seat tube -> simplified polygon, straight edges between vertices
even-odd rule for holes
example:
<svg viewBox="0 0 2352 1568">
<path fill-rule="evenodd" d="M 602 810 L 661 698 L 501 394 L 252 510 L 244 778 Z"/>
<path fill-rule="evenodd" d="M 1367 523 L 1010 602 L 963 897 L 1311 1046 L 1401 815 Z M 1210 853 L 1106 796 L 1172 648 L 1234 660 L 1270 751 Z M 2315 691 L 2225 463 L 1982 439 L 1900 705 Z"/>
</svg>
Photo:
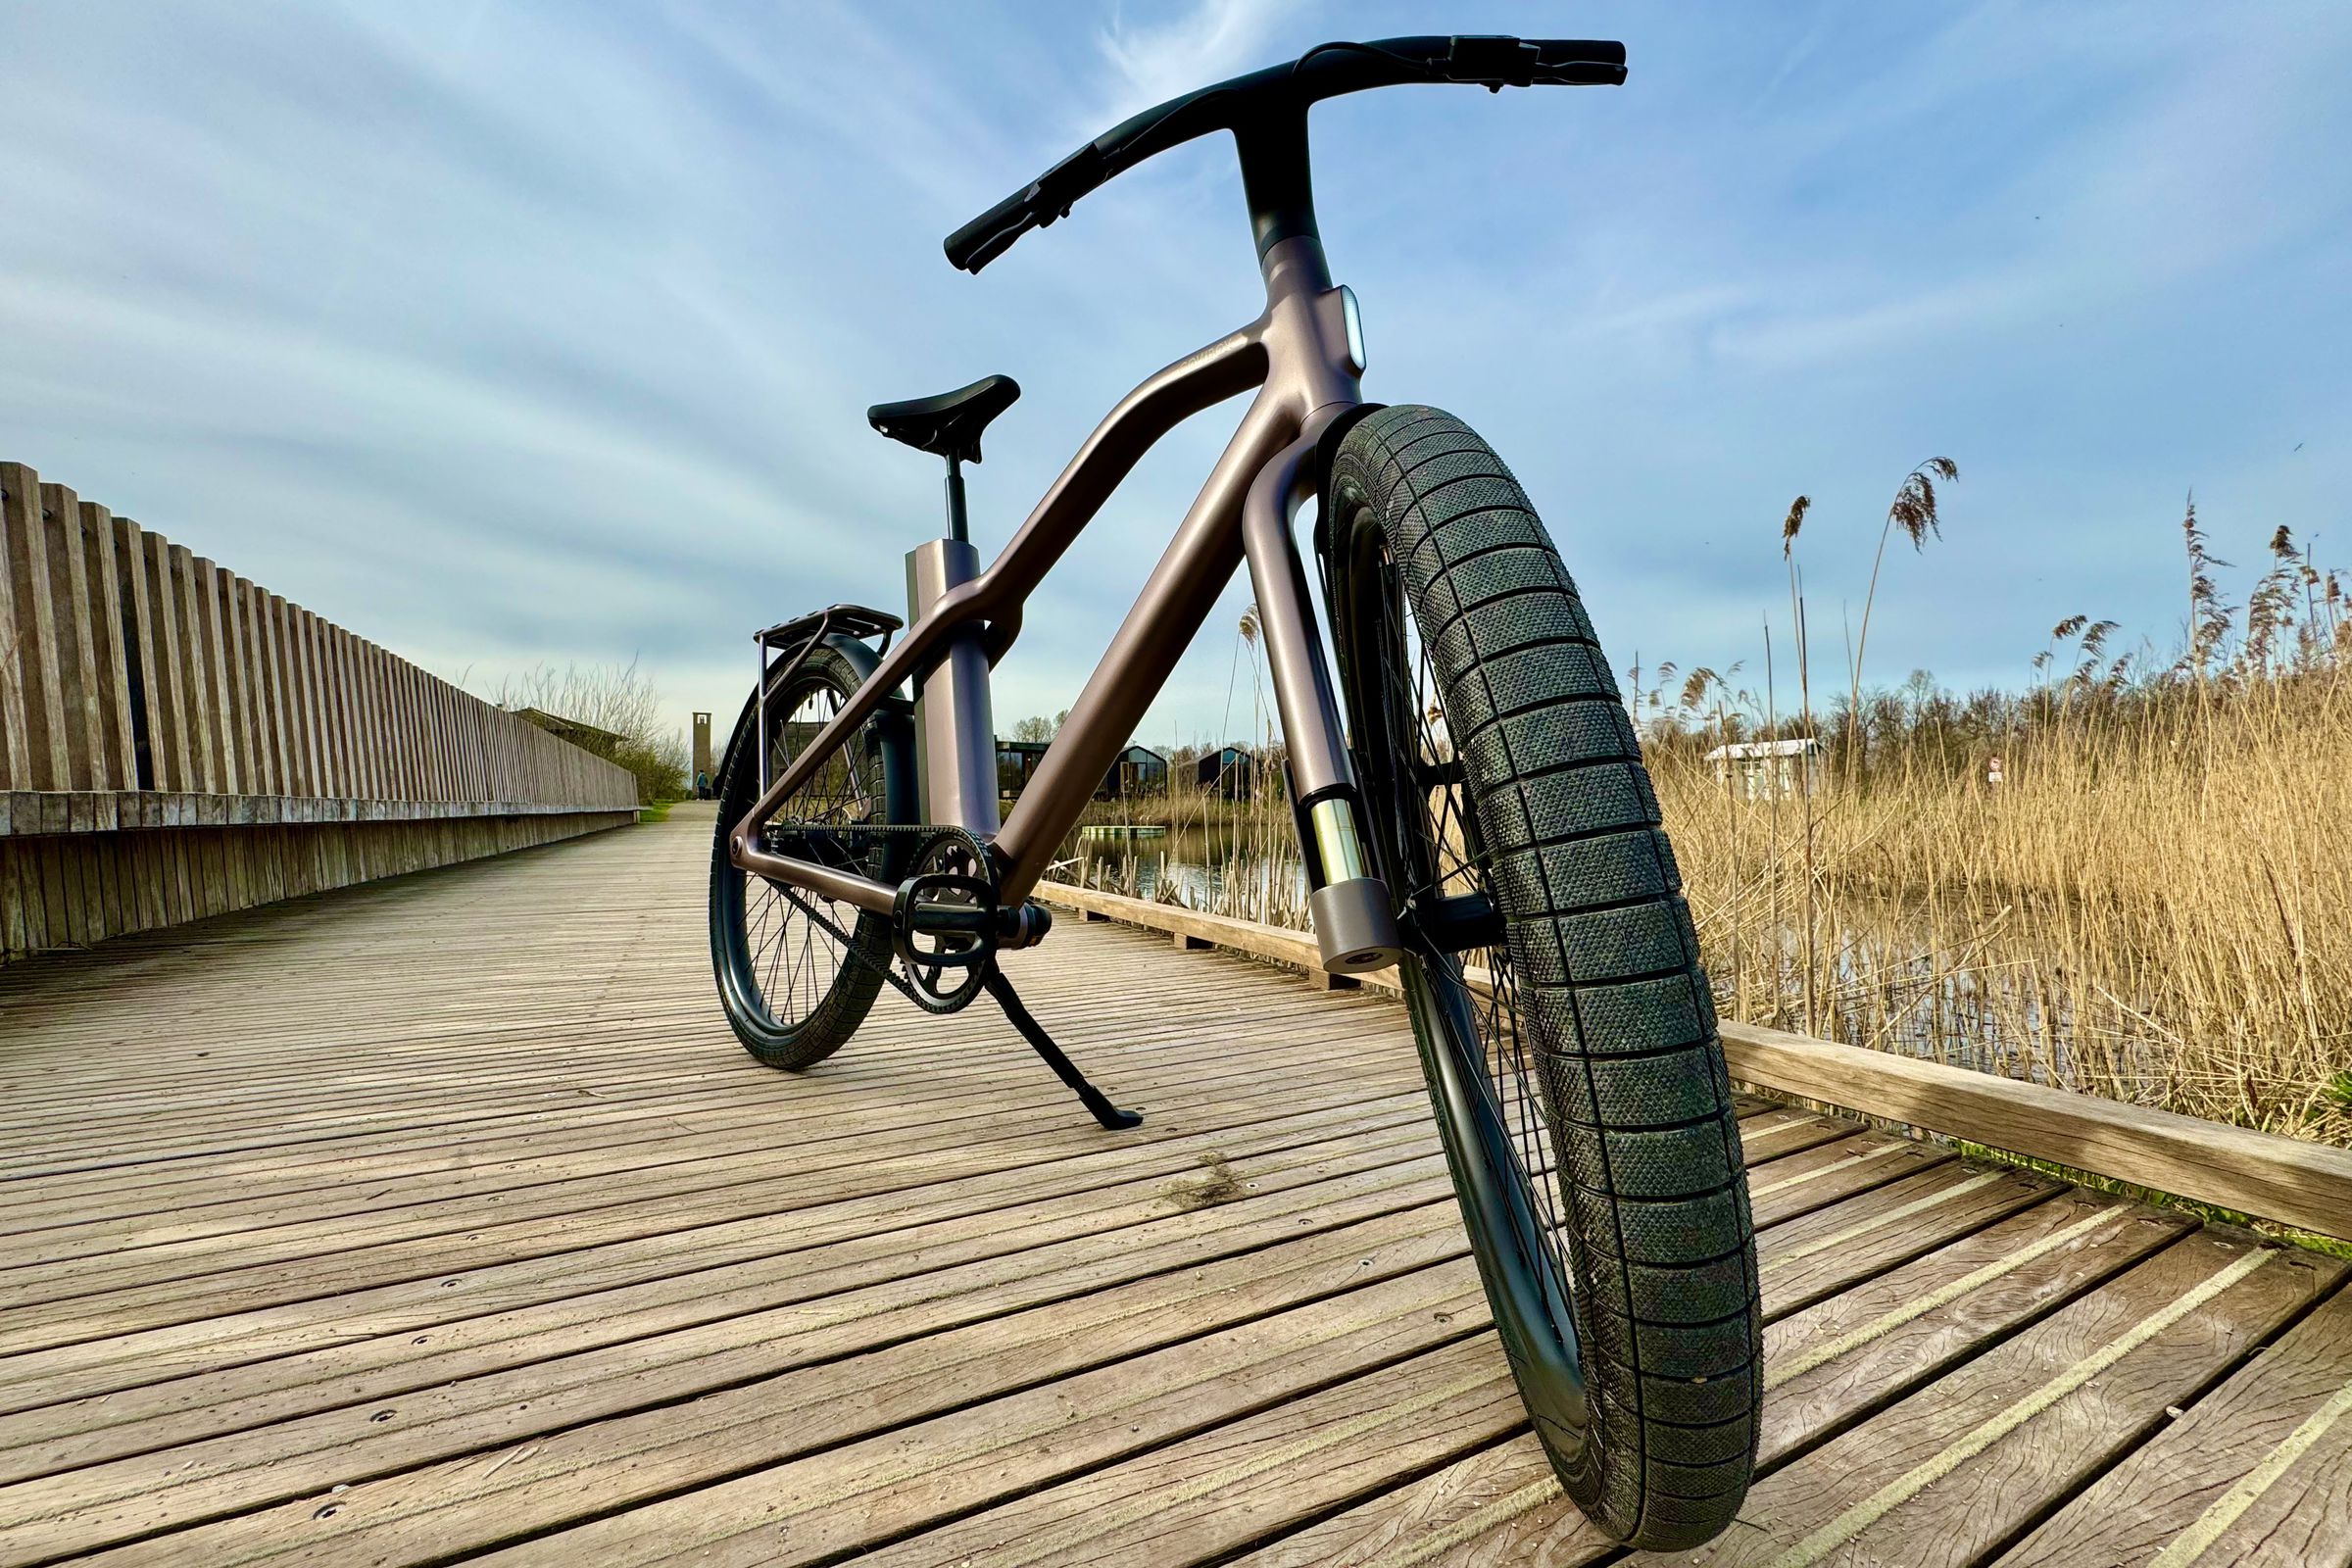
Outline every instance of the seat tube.
<svg viewBox="0 0 2352 1568">
<path fill-rule="evenodd" d="M 923 821 L 932 825 L 960 827 L 982 838 L 992 838 L 1000 828 L 996 756 L 989 666 L 978 624 L 957 627 L 948 638 L 945 652 L 918 679 L 915 709 L 917 769 Z M 906 557 L 910 624 L 919 625 L 942 596 L 980 575 L 979 551 L 966 540 L 934 538 Z"/>
</svg>

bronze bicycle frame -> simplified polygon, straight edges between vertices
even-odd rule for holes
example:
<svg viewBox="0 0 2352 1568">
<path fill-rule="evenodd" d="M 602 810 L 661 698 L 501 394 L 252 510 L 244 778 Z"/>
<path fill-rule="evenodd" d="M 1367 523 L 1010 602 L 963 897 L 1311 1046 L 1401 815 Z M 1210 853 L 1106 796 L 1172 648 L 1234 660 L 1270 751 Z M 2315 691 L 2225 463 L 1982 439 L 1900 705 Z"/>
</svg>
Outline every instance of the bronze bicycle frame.
<svg viewBox="0 0 2352 1568">
<path fill-rule="evenodd" d="M 770 851 L 763 831 L 780 807 L 905 683 L 920 691 L 960 648 L 980 647 L 992 666 L 1017 636 L 1022 605 L 1146 452 L 1182 420 L 1254 386 L 1258 393 L 1004 822 L 946 819 L 978 812 L 946 804 L 940 820 L 993 841 L 1003 906 L 1022 905 L 1241 563 L 1250 571 L 1297 800 L 1312 842 L 1302 848 L 1317 884 L 1309 902 L 1326 969 L 1347 973 L 1394 962 L 1398 943 L 1386 887 L 1365 871 L 1354 771 L 1292 524 L 1314 482 L 1313 448 L 1331 421 L 1359 405 L 1360 351 L 1346 291 L 1333 286 L 1319 239 L 1310 232 L 1280 240 L 1261 256 L 1267 307 L 1253 322 L 1171 364 L 1136 387 L 1102 420 L 990 567 L 939 594 L 839 711 L 730 830 L 730 859 L 743 870 L 872 912 L 892 912 L 897 887 Z M 924 714 L 932 769 L 965 769 L 965 787 L 935 792 L 943 804 L 986 799 L 985 816 L 995 816 L 995 742 L 983 688 L 941 682 L 946 710 Z M 986 768 L 985 790 L 967 771 Z"/>
</svg>

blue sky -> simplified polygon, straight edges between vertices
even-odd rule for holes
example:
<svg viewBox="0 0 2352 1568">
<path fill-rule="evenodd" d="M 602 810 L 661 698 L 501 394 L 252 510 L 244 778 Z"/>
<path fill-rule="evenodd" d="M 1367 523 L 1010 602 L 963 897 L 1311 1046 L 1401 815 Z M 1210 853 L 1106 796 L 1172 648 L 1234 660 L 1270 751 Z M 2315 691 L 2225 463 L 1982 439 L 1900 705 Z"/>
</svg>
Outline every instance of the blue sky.
<svg viewBox="0 0 2352 1568">
<path fill-rule="evenodd" d="M 2192 486 L 2218 554 L 2250 564 L 2278 523 L 2352 564 L 2341 499 L 2352 452 L 2352 9 L 2339 5 L 1076 5 L 102 4 L 10 0 L 0 119 L 0 450 L 477 690 L 534 662 L 643 661 L 677 712 L 742 702 L 752 627 L 840 598 L 893 604 L 905 549 L 939 526 L 937 464 L 870 434 L 862 408 L 1004 370 L 1026 388 L 971 475 L 976 539 L 998 547 L 1103 409 L 1144 373 L 1256 313 L 1259 290 L 1227 144 L 1203 140 L 1129 174 L 971 279 L 944 264 L 941 236 L 1127 112 L 1331 38 L 1444 30 L 1623 36 L 1633 74 L 1621 90 L 1393 89 L 1325 105 L 1314 118 L 1322 225 L 1336 273 L 1363 298 L 1375 400 L 1444 405 L 1487 433 L 1536 498 L 1583 585 L 1615 662 L 1762 665 L 1762 617 L 1787 612 L 1776 525 L 1795 493 L 1815 500 L 1803 544 L 1818 661 L 1837 663 L 1838 604 L 1858 605 L 1886 500 L 1913 463 L 1943 453 L 1961 464 L 1941 544 L 1892 560 L 1871 639 L 1871 674 L 1891 685 L 1921 665 L 1955 685 L 2022 681 L 2052 621 L 2081 610 L 2169 644 L 2181 618 L 2178 516 Z M 1151 457 L 1053 578 L 1000 674 L 999 721 L 1067 705 L 1239 413 L 1236 403 L 1204 415 Z M 1144 739 L 1209 740 L 1228 717 L 1239 582 L 1144 727 Z"/>
</svg>

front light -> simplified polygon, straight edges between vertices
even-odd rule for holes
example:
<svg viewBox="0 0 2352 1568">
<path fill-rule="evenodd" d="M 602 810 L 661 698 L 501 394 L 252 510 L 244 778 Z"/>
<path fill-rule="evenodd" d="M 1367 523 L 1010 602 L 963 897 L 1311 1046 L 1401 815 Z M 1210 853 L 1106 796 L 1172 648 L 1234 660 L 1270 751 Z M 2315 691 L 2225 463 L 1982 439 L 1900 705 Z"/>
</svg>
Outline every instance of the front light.
<svg viewBox="0 0 2352 1568">
<path fill-rule="evenodd" d="M 1342 296 L 1348 354 L 1354 370 L 1359 376 L 1367 370 L 1368 363 L 1357 298 L 1349 287 L 1343 285 L 1340 290 Z"/>
</svg>

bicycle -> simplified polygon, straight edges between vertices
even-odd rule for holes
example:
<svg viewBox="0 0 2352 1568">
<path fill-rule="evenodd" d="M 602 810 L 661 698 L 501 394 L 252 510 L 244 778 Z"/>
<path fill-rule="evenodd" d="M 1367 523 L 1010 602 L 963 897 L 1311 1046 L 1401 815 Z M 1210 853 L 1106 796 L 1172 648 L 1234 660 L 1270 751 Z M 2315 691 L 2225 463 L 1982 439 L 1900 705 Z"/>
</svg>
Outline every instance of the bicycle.
<svg viewBox="0 0 2352 1568">
<path fill-rule="evenodd" d="M 948 532 L 908 555 L 909 618 L 843 604 L 758 632 L 759 676 L 721 765 L 710 908 L 714 974 L 734 1033 L 762 1063 L 806 1069 L 840 1049 L 888 983 L 926 1009 L 949 1013 L 987 993 L 1106 1129 L 1136 1126 L 1065 1057 L 1006 982 L 997 955 L 1043 941 L 1053 922 L 1030 893 L 1239 564 L 1248 564 L 1274 684 L 1318 956 L 1333 974 L 1396 967 L 1471 1245 L 1520 1394 L 1565 1491 L 1615 1539 L 1649 1548 L 1696 1545 L 1732 1519 L 1752 1471 L 1761 1390 L 1758 1274 L 1733 1102 L 1690 919 L 1627 710 L 1559 554 L 1508 469 L 1465 424 L 1435 408 L 1364 403 L 1365 347 L 1354 294 L 1333 283 L 1316 230 L 1305 125 L 1310 105 L 1338 94 L 1405 83 L 1610 85 L 1625 78 L 1620 43 L 1420 36 L 1339 44 L 1174 99 L 1115 126 L 948 238 L 947 259 L 972 272 L 1135 163 L 1213 130 L 1233 133 L 1267 297 L 1259 318 L 1150 376 L 1104 417 L 991 565 L 969 542 L 962 467 L 1019 389 L 1007 376 L 868 412 L 879 432 L 945 460 Z M 1057 735 L 1001 821 L 988 672 L 1018 634 L 1023 602 L 1146 450 L 1183 418 L 1254 386 L 1258 393 Z M 1334 685 L 1293 522 L 1309 496 L 1319 503 L 1312 546 L 1337 656 Z"/>
</svg>

